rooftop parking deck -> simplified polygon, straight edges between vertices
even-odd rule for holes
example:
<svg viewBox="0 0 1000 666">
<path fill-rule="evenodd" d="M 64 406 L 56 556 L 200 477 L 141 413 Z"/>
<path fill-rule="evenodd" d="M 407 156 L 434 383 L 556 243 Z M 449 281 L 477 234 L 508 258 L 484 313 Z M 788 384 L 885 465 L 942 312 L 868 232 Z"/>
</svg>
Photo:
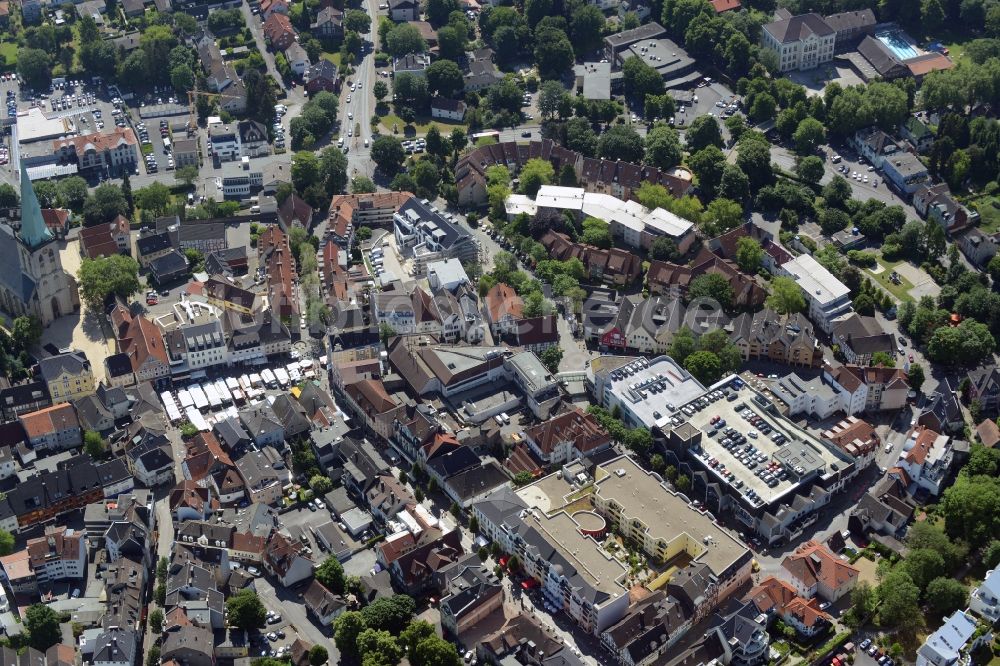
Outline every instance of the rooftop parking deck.
<svg viewBox="0 0 1000 666">
<path fill-rule="evenodd" d="M 704 405 L 700 410 L 693 408 L 698 401 L 682 406 L 675 416 L 679 419 L 688 418 L 687 425 L 702 431 L 700 457 L 709 474 L 720 482 L 733 488 L 758 504 L 770 504 L 819 474 L 836 469 L 840 459 L 816 438 L 786 419 L 767 410 L 768 400 L 738 379 L 738 389 L 731 379 L 710 389 L 702 400 Z M 730 392 L 727 397 L 723 391 L 728 388 Z"/>
</svg>

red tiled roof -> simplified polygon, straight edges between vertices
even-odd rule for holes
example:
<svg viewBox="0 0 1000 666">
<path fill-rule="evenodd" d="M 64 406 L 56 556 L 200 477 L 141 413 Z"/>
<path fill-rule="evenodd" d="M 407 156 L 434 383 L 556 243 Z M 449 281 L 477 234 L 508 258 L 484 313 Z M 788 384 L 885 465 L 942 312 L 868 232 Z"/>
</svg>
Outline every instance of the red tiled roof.
<svg viewBox="0 0 1000 666">
<path fill-rule="evenodd" d="M 530 428 L 525 431 L 525 435 L 546 455 L 551 454 L 554 448 L 562 442 L 572 441 L 575 448 L 584 454 L 606 445 L 610 442 L 610 435 L 604 430 L 593 416 L 576 408 Z"/>
<path fill-rule="evenodd" d="M 839 558 L 824 545 L 813 541 L 808 541 L 801 546 L 792 554 L 786 557 L 782 562 L 782 567 L 806 586 L 810 587 L 818 583 L 822 583 L 832 590 L 836 590 L 859 576 L 859 570 Z"/>
<path fill-rule="evenodd" d="M 21 415 L 19 419 L 29 439 L 35 439 L 63 430 L 75 427 L 80 428 L 74 407 L 69 403 L 61 403 L 37 411 Z"/>
<path fill-rule="evenodd" d="M 736 10 L 741 8 L 741 4 L 740 0 L 710 0 L 710 3 L 717 14 L 720 14 L 729 11 Z"/>
</svg>

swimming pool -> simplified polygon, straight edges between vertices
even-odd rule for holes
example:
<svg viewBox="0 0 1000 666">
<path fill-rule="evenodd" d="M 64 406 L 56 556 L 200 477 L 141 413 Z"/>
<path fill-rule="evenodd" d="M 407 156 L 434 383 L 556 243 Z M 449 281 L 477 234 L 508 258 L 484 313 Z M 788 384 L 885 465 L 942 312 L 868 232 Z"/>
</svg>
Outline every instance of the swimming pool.
<svg viewBox="0 0 1000 666">
<path fill-rule="evenodd" d="M 900 31 L 885 32 L 878 33 L 874 36 L 887 47 L 899 60 L 904 61 L 917 57 L 919 53 Z"/>
</svg>

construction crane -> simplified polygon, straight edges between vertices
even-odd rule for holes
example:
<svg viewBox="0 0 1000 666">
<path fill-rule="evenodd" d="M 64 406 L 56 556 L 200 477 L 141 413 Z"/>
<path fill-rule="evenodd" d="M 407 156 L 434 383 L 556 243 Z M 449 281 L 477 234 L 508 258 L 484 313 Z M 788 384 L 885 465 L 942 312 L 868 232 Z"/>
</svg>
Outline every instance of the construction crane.
<svg viewBox="0 0 1000 666">
<path fill-rule="evenodd" d="M 201 97 L 212 99 L 239 99 L 239 96 L 216 93 L 212 93 L 198 90 L 188 91 L 189 103 L 189 129 L 193 130 L 197 128 L 197 118 L 195 106 L 196 98 Z"/>
</svg>

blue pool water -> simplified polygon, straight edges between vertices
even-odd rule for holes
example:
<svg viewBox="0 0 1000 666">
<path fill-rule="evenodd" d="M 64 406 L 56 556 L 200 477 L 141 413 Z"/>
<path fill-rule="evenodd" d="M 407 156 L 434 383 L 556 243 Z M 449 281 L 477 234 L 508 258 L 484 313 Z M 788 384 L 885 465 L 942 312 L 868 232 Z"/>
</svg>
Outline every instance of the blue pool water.
<svg viewBox="0 0 1000 666">
<path fill-rule="evenodd" d="M 876 34 L 875 37 L 885 45 L 899 60 L 903 61 L 911 59 L 919 55 L 913 46 L 898 32 L 885 32 Z"/>
</svg>

